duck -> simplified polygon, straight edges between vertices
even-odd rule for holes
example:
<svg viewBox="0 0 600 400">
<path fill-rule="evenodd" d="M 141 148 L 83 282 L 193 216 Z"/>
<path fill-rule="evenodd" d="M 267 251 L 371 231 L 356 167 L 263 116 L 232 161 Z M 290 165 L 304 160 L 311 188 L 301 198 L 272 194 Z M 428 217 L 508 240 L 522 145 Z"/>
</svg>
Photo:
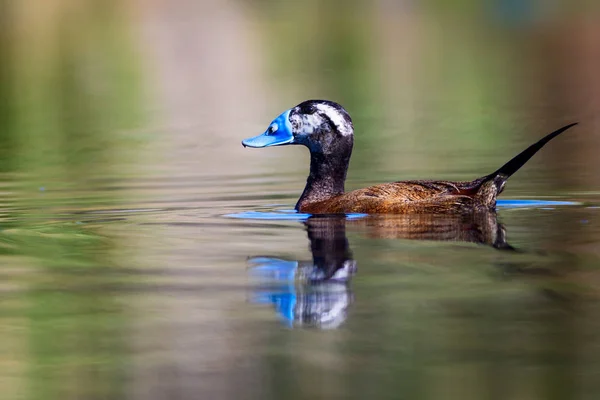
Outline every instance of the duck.
<svg viewBox="0 0 600 400">
<path fill-rule="evenodd" d="M 338 103 L 327 100 L 307 100 L 285 111 L 272 121 L 264 133 L 241 141 L 244 147 L 260 148 L 289 145 L 301 145 L 307 147 L 310 153 L 310 170 L 305 187 L 295 206 L 297 212 L 313 214 L 346 214 L 353 213 L 376 214 L 466 214 L 483 211 L 495 211 L 497 197 L 504 189 L 507 180 L 547 143 L 578 123 L 571 123 L 547 135 L 518 154 L 494 172 L 469 181 L 425 180 L 411 180 L 386 183 L 346 192 L 345 183 L 354 142 L 354 126 L 349 113 Z"/>
</svg>

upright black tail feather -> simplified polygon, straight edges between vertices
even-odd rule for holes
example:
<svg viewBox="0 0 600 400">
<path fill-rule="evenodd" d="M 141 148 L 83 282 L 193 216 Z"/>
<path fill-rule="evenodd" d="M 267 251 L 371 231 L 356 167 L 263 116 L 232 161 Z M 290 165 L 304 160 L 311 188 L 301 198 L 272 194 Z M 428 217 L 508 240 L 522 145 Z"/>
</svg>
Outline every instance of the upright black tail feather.
<svg viewBox="0 0 600 400">
<path fill-rule="evenodd" d="M 461 194 L 474 195 L 479 198 L 481 202 L 491 208 L 495 207 L 497 195 L 501 193 L 508 178 L 521 168 L 524 164 L 546 144 L 551 140 L 578 123 L 572 123 L 561 128 L 549 134 L 520 153 L 497 170 L 491 174 L 482 177 L 472 182 L 470 186 L 461 190 Z"/>
<path fill-rule="evenodd" d="M 578 124 L 579 123 L 571 123 L 549 134 L 537 142 L 533 144 L 513 158 L 493 173 L 486 177 L 492 178 L 501 175 L 506 176 L 505 180 L 507 179 L 518 170 L 534 155 L 545 145 L 551 140 L 570 128 Z"/>
</svg>

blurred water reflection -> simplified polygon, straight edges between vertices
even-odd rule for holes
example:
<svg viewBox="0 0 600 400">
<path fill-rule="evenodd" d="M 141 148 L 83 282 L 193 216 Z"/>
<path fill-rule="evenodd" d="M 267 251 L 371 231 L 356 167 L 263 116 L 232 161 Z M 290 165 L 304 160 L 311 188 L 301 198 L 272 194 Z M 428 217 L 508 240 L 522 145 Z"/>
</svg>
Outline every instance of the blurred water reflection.
<svg viewBox="0 0 600 400">
<path fill-rule="evenodd" d="M 255 301 L 264 303 L 271 302 L 288 327 L 301 326 L 315 326 L 322 329 L 338 328 L 345 320 L 348 308 L 352 301 L 352 294 L 348 285 L 351 277 L 356 271 L 356 262 L 352 257 L 345 231 L 346 217 L 310 217 L 305 223 L 313 261 L 288 261 L 270 257 L 254 257 L 249 260 L 253 276 L 257 279 L 261 288 L 255 297 Z"/>
<path fill-rule="evenodd" d="M 45 2 L 0 1 L 0 334 L 0 391 L 5 399 L 158 398 L 430 398 L 449 397 L 596 398 L 598 391 L 598 261 L 600 257 L 599 190 L 600 28 L 597 5 L 593 2 L 437 1 L 326 1 L 291 2 L 222 0 L 186 1 L 53 0 Z M 495 168 L 544 132 L 567 121 L 580 120 L 581 128 L 557 147 L 548 147 L 510 181 L 504 197 L 576 202 L 542 207 L 500 209 L 498 225 L 495 216 L 478 222 L 433 220 L 414 225 L 401 219 L 309 220 L 306 226 L 295 221 L 223 218 L 229 214 L 275 212 L 292 207 L 306 178 L 307 154 L 300 148 L 248 154 L 239 145 L 240 139 L 259 133 L 278 111 L 308 98 L 331 98 L 350 109 L 356 128 L 356 144 L 347 187 L 410 178 L 470 179 Z M 256 281 L 248 275 L 248 255 L 268 254 L 250 261 L 262 274 L 293 272 L 295 280 Z M 286 329 L 270 309 L 251 300 L 267 300 L 294 326 L 336 326 L 336 330 Z M 498 251 L 507 241 L 502 224 L 508 226 L 509 243 L 522 252 Z M 346 269 L 349 279 L 324 280 Z M 311 249 L 305 251 L 307 228 Z"/>
<path fill-rule="evenodd" d="M 346 320 L 348 307 L 354 299 L 348 283 L 357 270 L 356 261 L 352 257 L 346 233 L 346 224 L 359 229 L 370 237 L 416 240 L 466 242 L 489 245 L 499 250 L 515 250 L 506 241 L 505 227 L 498 223 L 496 213 L 490 212 L 484 212 L 471 215 L 449 216 L 421 214 L 417 215 L 377 216 L 349 219 L 344 216 L 313 216 L 308 218 L 305 223 L 313 261 L 287 260 L 265 256 L 255 256 L 248 259 L 252 275 L 257 281 L 259 287 L 252 300 L 259 303 L 271 303 L 287 327 L 317 327 L 323 329 L 337 328 Z"/>
</svg>

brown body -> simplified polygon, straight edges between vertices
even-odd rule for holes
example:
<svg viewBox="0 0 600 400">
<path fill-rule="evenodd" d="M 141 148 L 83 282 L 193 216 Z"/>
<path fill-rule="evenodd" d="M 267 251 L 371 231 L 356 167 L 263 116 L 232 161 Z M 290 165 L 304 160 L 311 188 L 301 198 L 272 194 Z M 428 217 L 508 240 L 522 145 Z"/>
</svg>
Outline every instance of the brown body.
<svg viewBox="0 0 600 400">
<path fill-rule="evenodd" d="M 461 214 L 494 209 L 498 190 L 491 180 L 483 183 L 478 181 L 466 182 L 432 181 L 404 181 L 377 185 L 352 191 L 323 200 L 317 201 L 302 201 L 298 203 L 299 211 L 314 214 L 357 213 L 378 214 L 388 213 L 399 214 L 440 214 L 457 213 Z"/>
</svg>

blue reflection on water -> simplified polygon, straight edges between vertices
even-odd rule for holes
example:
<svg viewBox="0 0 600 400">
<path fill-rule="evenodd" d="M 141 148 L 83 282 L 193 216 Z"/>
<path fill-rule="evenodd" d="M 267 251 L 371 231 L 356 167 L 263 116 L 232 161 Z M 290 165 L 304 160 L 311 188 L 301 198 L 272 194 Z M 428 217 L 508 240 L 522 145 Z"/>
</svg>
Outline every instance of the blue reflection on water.
<svg viewBox="0 0 600 400">
<path fill-rule="evenodd" d="M 303 221 L 309 218 L 311 214 L 297 212 L 291 208 L 271 211 L 250 211 L 228 214 L 224 215 L 225 217 L 243 219 L 272 220 L 284 220 Z M 534 200 L 497 200 L 497 207 L 502 209 L 523 208 L 548 208 L 560 206 L 572 206 L 581 205 L 581 203 L 569 201 L 556 201 Z M 352 213 L 346 215 L 346 219 L 357 219 L 366 217 L 369 214 Z"/>
<path fill-rule="evenodd" d="M 303 221 L 308 219 L 312 215 L 307 213 L 299 213 L 294 210 L 289 210 L 278 210 L 265 212 L 257 211 L 251 211 L 228 214 L 224 215 L 225 217 L 243 219 L 275 220 L 284 220 Z M 346 214 L 346 219 L 355 219 L 367 217 L 369 214 L 350 213 L 352 214 Z"/>
<path fill-rule="evenodd" d="M 569 201 L 555 201 L 533 200 L 497 200 L 497 208 L 544 208 L 560 206 L 572 206 L 581 205 L 581 203 Z"/>
<path fill-rule="evenodd" d="M 298 265 L 298 261 L 290 261 L 276 258 L 264 257 L 256 257 L 249 260 L 252 275 L 264 282 L 272 283 L 266 287 L 260 287 L 255 290 L 253 297 L 253 302 L 264 304 L 273 304 L 277 313 L 283 320 L 286 326 L 292 327 L 295 319 L 295 308 L 297 301 L 297 297 L 295 285 L 296 275 Z"/>
</svg>

